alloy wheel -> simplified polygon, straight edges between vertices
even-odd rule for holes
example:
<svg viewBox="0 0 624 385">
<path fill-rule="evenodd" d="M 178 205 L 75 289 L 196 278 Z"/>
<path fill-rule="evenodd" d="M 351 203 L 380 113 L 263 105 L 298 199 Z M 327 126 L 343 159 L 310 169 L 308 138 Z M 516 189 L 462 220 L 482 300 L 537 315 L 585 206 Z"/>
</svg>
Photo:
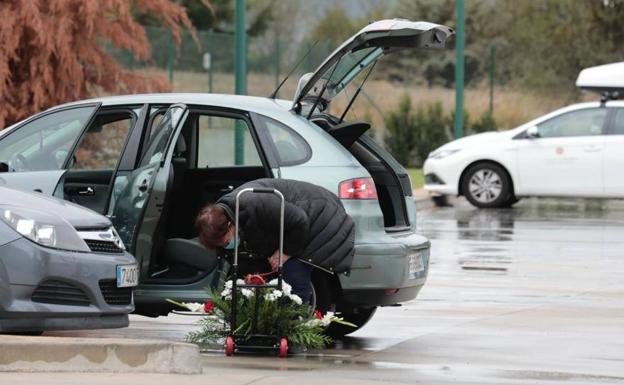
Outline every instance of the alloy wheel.
<svg viewBox="0 0 624 385">
<path fill-rule="evenodd" d="M 469 192 L 476 201 L 483 203 L 490 203 L 496 200 L 501 194 L 503 187 L 503 183 L 499 174 L 490 169 L 480 169 L 473 174 L 469 180 L 468 187 Z"/>
</svg>

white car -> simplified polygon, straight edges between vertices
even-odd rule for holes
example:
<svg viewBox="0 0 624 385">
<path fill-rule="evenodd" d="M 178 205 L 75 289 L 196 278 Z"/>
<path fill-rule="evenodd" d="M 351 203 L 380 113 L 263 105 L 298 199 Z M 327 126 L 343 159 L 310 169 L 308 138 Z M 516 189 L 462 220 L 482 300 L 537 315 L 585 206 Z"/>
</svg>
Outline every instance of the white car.
<svg viewBox="0 0 624 385">
<path fill-rule="evenodd" d="M 469 202 L 478 207 L 504 207 L 512 205 L 521 197 L 534 196 L 608 198 L 624 198 L 624 100 L 576 104 L 557 110 L 509 131 L 483 133 L 459 139 L 446 144 L 430 153 L 424 165 L 425 189 L 431 193 L 445 195 L 463 195 Z"/>
<path fill-rule="evenodd" d="M 483 133 L 459 139 L 446 144 L 430 153 L 423 167 L 426 191 L 439 195 L 462 195 L 476 207 L 508 207 L 522 197 L 533 196 L 605 198 L 624 198 L 624 100 L 611 100 L 624 90 L 624 62 L 588 68 L 580 72 L 576 83 L 578 87 L 603 93 L 602 101 L 571 105 L 545 115 L 509 131 Z"/>
</svg>

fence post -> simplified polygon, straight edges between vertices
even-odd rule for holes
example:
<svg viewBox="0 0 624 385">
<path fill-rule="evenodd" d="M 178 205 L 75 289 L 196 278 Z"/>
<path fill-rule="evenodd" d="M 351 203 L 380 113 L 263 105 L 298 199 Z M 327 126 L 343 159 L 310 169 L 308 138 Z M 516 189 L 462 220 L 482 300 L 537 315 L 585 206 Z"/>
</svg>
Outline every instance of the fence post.
<svg viewBox="0 0 624 385">
<path fill-rule="evenodd" d="M 245 0 L 236 0 L 235 5 L 235 91 L 237 95 L 242 95 L 246 94 L 246 49 Z M 240 120 L 236 120 L 235 135 L 235 164 L 240 165 L 244 163 L 244 134 L 245 126 L 244 122 Z"/>
<path fill-rule="evenodd" d="M 495 47 L 492 45 L 489 50 L 489 112 L 491 117 L 493 114 L 493 94 L 494 90 L 495 70 Z"/>
<path fill-rule="evenodd" d="M 456 44 L 455 48 L 456 53 L 455 74 L 455 104 L 454 127 L 454 135 L 455 139 L 463 137 L 463 98 L 464 76 L 464 0 L 456 0 Z"/>
<path fill-rule="evenodd" d="M 213 51 L 212 47 L 213 37 L 213 31 L 211 28 L 208 32 L 208 37 L 207 35 L 208 43 L 208 48 L 209 52 L 211 55 L 210 66 L 208 72 L 208 87 L 209 93 L 213 93 L 213 66 L 214 68 L 213 61 Z"/>
<path fill-rule="evenodd" d="M 173 75 L 174 59 L 175 53 L 174 46 L 173 35 L 171 31 L 168 31 L 167 48 L 168 55 L 167 68 L 168 66 L 169 81 L 172 85 L 173 83 Z"/>
</svg>

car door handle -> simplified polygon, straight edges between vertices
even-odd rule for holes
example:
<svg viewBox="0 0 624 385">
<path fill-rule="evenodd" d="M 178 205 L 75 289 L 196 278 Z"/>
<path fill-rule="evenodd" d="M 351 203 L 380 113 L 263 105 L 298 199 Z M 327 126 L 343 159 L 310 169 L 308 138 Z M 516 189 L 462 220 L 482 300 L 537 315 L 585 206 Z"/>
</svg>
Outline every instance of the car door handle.
<svg viewBox="0 0 624 385">
<path fill-rule="evenodd" d="M 77 190 L 77 195 L 82 196 L 93 196 L 95 195 L 95 191 L 93 187 L 88 186 L 88 187 L 81 189 Z"/>
<path fill-rule="evenodd" d="M 141 185 L 138 186 L 138 190 L 142 192 L 146 192 L 148 189 L 148 185 L 147 180 L 144 180 Z"/>
</svg>

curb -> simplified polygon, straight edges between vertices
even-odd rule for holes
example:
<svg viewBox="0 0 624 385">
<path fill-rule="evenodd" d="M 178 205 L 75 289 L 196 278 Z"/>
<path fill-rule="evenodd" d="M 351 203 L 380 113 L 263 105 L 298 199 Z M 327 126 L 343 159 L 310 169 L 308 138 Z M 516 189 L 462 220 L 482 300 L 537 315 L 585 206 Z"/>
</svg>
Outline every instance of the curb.
<svg viewBox="0 0 624 385">
<path fill-rule="evenodd" d="M 202 370 L 198 346 L 192 344 L 155 340 L 145 340 L 114 338 L 33 337 L 10 336 L 4 335 L 0 337 L 0 372 L 136 372 L 190 374 L 200 374 Z"/>
</svg>

